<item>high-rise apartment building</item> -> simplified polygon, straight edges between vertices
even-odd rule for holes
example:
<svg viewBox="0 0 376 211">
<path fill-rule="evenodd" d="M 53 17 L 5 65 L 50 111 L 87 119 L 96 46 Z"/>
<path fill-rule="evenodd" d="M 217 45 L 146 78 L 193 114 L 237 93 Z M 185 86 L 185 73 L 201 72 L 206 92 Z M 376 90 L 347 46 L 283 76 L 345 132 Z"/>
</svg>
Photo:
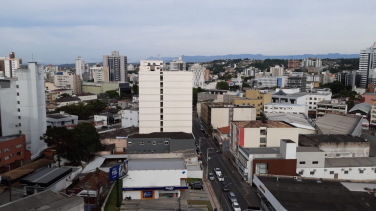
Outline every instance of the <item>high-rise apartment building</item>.
<svg viewBox="0 0 376 211">
<path fill-rule="evenodd" d="M 44 76 L 44 69 L 42 65 L 39 65 L 35 62 L 30 62 L 28 66 L 29 67 L 23 66 L 15 71 L 17 79 L 5 79 L 0 82 L 2 84 L 0 93 L 1 115 L 1 130 L 3 136 L 12 135 L 17 133 L 24 134 L 26 139 L 27 150 L 30 150 L 32 156 L 37 156 L 46 146 L 45 142 L 39 138 L 46 132 L 46 112 L 45 99 Z"/>
<path fill-rule="evenodd" d="M 193 81 L 192 79 L 193 87 L 198 88 L 198 87 L 205 88 L 205 79 L 206 71 L 205 67 L 203 67 L 199 64 L 196 63 L 189 68 L 189 72 L 192 72 L 193 76 Z"/>
<path fill-rule="evenodd" d="M 272 76 L 277 76 L 275 77 L 279 76 L 283 76 L 284 72 L 284 67 L 282 67 L 278 65 L 274 66 L 276 67 L 270 67 L 270 74 L 271 72 Z"/>
<path fill-rule="evenodd" d="M 300 63 L 300 61 L 298 60 L 288 60 L 288 69 L 291 70 L 299 69 Z"/>
<path fill-rule="evenodd" d="M 72 89 L 74 94 L 81 93 L 81 81 L 79 76 L 72 72 L 57 72 L 54 76 L 54 86 L 59 88 L 60 89 Z"/>
<path fill-rule="evenodd" d="M 186 62 L 182 61 L 182 57 L 180 56 L 179 55 L 179 59 L 176 59 L 170 62 L 170 67 L 169 69 L 173 71 L 186 71 Z"/>
<path fill-rule="evenodd" d="M 367 88 L 368 84 L 369 84 L 370 80 L 376 79 L 376 41 L 372 46 L 364 50 L 360 50 L 359 67 L 359 71 L 365 73 L 360 75 L 362 75 L 362 80 L 360 81 L 364 81 L 361 85 L 362 88 Z"/>
<path fill-rule="evenodd" d="M 0 57 L 0 73 L 1 71 L 0 75 L 2 75 L 6 77 L 11 78 L 15 77 L 15 70 L 20 67 L 20 66 L 22 63 L 22 59 L 16 58 L 15 59 L 15 54 L 14 52 L 10 52 L 9 55 L 9 57 Z"/>
<path fill-rule="evenodd" d="M 117 81 L 126 82 L 127 80 L 127 57 L 125 56 L 121 56 L 118 51 L 113 51 L 112 50 L 111 55 L 104 55 L 103 58 L 103 67 L 108 66 L 109 70 L 108 80 L 111 81 Z"/>
<path fill-rule="evenodd" d="M 287 86 L 291 88 L 300 88 L 301 93 L 302 92 L 306 92 L 306 77 L 304 76 L 292 76 L 288 77 L 288 79 Z"/>
<path fill-rule="evenodd" d="M 162 60 L 140 60 L 139 83 L 139 132 L 142 134 L 156 132 L 179 132 L 192 133 L 192 73 L 187 71 L 164 71 L 164 64 Z"/>
</svg>

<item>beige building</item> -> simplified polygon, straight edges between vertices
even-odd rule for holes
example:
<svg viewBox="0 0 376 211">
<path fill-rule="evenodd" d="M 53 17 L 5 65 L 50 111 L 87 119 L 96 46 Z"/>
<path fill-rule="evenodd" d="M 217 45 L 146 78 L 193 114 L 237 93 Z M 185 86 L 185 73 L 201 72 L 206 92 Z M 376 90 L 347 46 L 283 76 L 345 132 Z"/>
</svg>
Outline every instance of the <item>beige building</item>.
<svg viewBox="0 0 376 211">
<path fill-rule="evenodd" d="M 261 91 L 258 90 L 246 90 L 245 97 L 235 97 L 231 99 L 231 103 L 234 105 L 245 106 L 245 105 L 252 106 L 256 108 L 256 116 L 258 117 L 260 116 L 260 112 L 263 112 L 264 106 L 266 104 L 270 103 L 272 98 L 272 93 L 266 93 L 264 94 L 259 92 Z"/>
<path fill-rule="evenodd" d="M 207 126 L 212 126 L 214 129 L 229 126 L 231 121 L 247 121 L 256 120 L 256 109 L 251 106 L 240 106 L 238 107 L 235 105 L 219 103 L 201 103 L 201 117 Z"/>
<path fill-rule="evenodd" d="M 10 52 L 9 55 L 9 57 L 0 57 L 0 75 L 11 78 L 16 77 L 15 72 L 16 69 L 20 68 L 21 63 L 22 65 L 22 59 L 16 58 L 15 59 L 15 54 L 14 52 Z"/>
<path fill-rule="evenodd" d="M 97 94 L 104 93 L 107 91 L 115 90 L 119 92 L 120 91 L 119 86 L 120 85 L 116 82 L 101 82 L 97 83 L 91 82 L 85 82 L 83 83 L 82 84 L 82 92 L 86 93 L 90 93 Z"/>
<path fill-rule="evenodd" d="M 72 89 L 73 91 L 73 93 L 81 93 L 81 84 L 80 77 L 74 73 L 70 72 L 59 72 L 54 75 L 54 85 L 60 89 Z"/>
<path fill-rule="evenodd" d="M 105 66 L 101 67 L 94 67 L 90 68 L 94 82 L 108 82 L 109 80 L 109 68 L 108 66 Z"/>
</svg>

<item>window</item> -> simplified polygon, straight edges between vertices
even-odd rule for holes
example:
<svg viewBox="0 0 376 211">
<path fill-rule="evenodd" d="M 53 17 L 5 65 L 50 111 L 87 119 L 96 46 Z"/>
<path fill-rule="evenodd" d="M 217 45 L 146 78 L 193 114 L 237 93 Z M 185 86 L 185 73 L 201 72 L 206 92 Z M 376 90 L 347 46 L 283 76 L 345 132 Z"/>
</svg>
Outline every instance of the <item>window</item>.
<svg viewBox="0 0 376 211">
<path fill-rule="evenodd" d="M 310 171 L 310 175 L 314 175 L 315 171 Z"/>
<path fill-rule="evenodd" d="M 169 141 L 165 141 L 164 143 L 165 145 L 169 145 Z"/>
<path fill-rule="evenodd" d="M 19 88 L 19 85 L 16 85 L 16 88 Z"/>
<path fill-rule="evenodd" d="M 330 174 L 334 174 L 334 171 L 330 171 Z"/>
<path fill-rule="evenodd" d="M 339 157 L 340 155 L 341 154 L 336 154 L 336 157 Z"/>
<path fill-rule="evenodd" d="M 19 123 L 19 126 L 21 126 L 21 123 Z"/>
<path fill-rule="evenodd" d="M 163 107 L 163 102 L 160 102 L 160 107 Z"/>
<path fill-rule="evenodd" d="M 359 173 L 362 174 L 364 173 L 364 170 L 360 169 L 359 168 Z"/>
<path fill-rule="evenodd" d="M 62 120 L 61 125 L 64 126 L 65 124 L 64 120 L 63 122 Z"/>
<path fill-rule="evenodd" d="M 17 155 L 22 155 L 22 151 L 18 152 L 17 151 Z"/>
<path fill-rule="evenodd" d="M 74 120 L 72 120 L 71 123 L 74 124 Z"/>
<path fill-rule="evenodd" d="M 9 158 L 9 156 L 7 156 L 3 159 L 8 160 Z"/>
<path fill-rule="evenodd" d="M 348 174 L 348 171 L 344 171 L 344 174 Z"/>
<path fill-rule="evenodd" d="M 318 164 L 318 161 L 313 161 L 312 164 Z"/>
<path fill-rule="evenodd" d="M 132 144 L 132 142 L 128 142 L 128 146 L 131 146 Z"/>
<path fill-rule="evenodd" d="M 18 148 L 22 147 L 22 144 L 19 144 L 15 147 Z"/>
<path fill-rule="evenodd" d="M 21 119 L 21 116 L 18 116 L 18 119 Z"/>
<path fill-rule="evenodd" d="M 20 109 L 18 107 L 18 112 L 20 112 Z"/>
<path fill-rule="evenodd" d="M 268 174 L 268 164 L 266 163 L 256 163 L 256 174 Z"/>
<path fill-rule="evenodd" d="M 4 152 L 9 152 L 9 150 L 10 149 L 6 148 L 5 147 Z"/>
<path fill-rule="evenodd" d="M 17 101 L 17 104 L 20 104 L 20 101 Z"/>
<path fill-rule="evenodd" d="M 152 145 L 156 145 L 156 141 L 154 141 L 153 140 Z"/>
<path fill-rule="evenodd" d="M 19 96 L 19 93 L 17 91 L 17 96 Z"/>
<path fill-rule="evenodd" d="M 140 142 L 140 145 L 144 145 L 144 142 Z"/>
<path fill-rule="evenodd" d="M 305 164 L 305 161 L 300 161 L 299 164 Z"/>
</svg>

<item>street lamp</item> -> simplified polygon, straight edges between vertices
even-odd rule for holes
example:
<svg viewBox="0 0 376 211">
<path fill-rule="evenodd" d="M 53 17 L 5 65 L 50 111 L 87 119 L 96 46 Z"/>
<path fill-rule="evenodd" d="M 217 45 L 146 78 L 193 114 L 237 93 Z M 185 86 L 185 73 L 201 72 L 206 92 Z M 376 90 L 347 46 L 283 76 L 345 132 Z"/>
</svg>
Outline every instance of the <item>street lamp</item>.
<svg viewBox="0 0 376 211">
<path fill-rule="evenodd" d="M 214 150 L 214 148 L 207 148 L 207 164 L 206 173 L 206 178 L 208 174 L 209 158 L 209 150 Z"/>
</svg>

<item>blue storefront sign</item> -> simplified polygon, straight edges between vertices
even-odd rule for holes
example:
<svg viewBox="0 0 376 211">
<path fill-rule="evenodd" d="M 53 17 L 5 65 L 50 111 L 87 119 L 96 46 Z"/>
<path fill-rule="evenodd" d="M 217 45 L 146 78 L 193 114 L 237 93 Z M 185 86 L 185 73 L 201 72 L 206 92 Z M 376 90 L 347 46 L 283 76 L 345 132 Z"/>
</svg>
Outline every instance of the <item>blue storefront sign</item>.
<svg viewBox="0 0 376 211">
<path fill-rule="evenodd" d="M 110 181 L 116 180 L 116 179 L 120 177 L 121 165 L 120 163 L 119 165 L 115 166 L 111 168 L 110 167 L 109 173 Z"/>
<path fill-rule="evenodd" d="M 153 198 L 153 191 L 143 191 L 143 198 Z"/>
</svg>

